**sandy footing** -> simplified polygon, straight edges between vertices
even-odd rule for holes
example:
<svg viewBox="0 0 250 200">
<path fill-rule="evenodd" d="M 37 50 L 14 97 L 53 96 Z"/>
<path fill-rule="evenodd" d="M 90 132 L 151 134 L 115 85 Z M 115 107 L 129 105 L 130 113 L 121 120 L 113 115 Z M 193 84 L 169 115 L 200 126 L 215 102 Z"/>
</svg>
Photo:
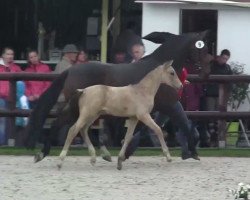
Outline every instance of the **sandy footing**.
<svg viewBox="0 0 250 200">
<path fill-rule="evenodd" d="M 123 164 L 123 168 L 120 172 L 116 168 L 116 162 L 117 158 L 113 158 L 113 162 L 109 163 L 104 161 L 99 157 L 95 166 L 90 166 L 89 157 L 67 157 L 61 170 L 57 170 L 58 157 L 48 157 L 41 162 L 34 164 L 32 157 L 26 156 L 0 156 L 0 200 L 89 200 L 150 200 L 229 200 L 234 198 L 229 194 L 228 189 L 236 189 L 238 182 L 250 183 L 250 158 L 201 158 L 201 162 L 192 160 L 183 161 L 179 158 L 174 158 L 173 163 L 167 163 L 164 157 L 132 157 Z"/>
</svg>

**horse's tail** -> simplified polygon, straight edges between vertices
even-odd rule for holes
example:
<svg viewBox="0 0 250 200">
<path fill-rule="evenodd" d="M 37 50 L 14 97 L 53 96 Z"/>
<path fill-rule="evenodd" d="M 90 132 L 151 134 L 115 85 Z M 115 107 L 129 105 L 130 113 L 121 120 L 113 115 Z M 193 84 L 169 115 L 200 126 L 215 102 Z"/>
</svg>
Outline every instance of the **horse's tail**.
<svg viewBox="0 0 250 200">
<path fill-rule="evenodd" d="M 42 131 L 43 126 L 47 117 L 47 116 L 52 108 L 56 103 L 59 96 L 64 86 L 64 83 L 68 75 L 68 70 L 65 70 L 59 77 L 55 79 L 49 88 L 42 94 L 38 100 L 37 105 L 32 112 L 29 121 L 26 131 L 27 136 L 26 136 L 25 140 L 25 144 L 26 148 L 31 148 L 32 150 L 35 146 L 36 142 L 39 138 L 40 135 Z"/>
<path fill-rule="evenodd" d="M 80 111 L 79 110 L 79 99 L 83 94 L 84 96 L 84 90 L 79 90 L 77 89 L 73 96 L 70 99 L 68 105 L 68 107 L 70 114 L 72 122 L 78 121 L 77 120 L 79 116 Z"/>
</svg>

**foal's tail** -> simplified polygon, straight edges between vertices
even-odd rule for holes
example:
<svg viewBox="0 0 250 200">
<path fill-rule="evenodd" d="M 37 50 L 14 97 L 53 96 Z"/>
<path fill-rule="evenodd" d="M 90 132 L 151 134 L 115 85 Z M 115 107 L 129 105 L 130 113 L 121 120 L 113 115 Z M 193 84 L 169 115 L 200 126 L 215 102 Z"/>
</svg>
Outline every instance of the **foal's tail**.
<svg viewBox="0 0 250 200">
<path fill-rule="evenodd" d="M 44 124 L 48 114 L 57 101 L 58 98 L 64 86 L 64 83 L 68 75 L 68 70 L 65 70 L 59 77 L 55 79 L 49 88 L 42 94 L 38 100 L 37 105 L 32 112 L 30 118 L 29 116 L 29 121 L 28 125 L 26 129 L 26 133 L 27 135 L 25 139 L 25 144 L 26 148 L 28 148 L 33 149 L 41 133 Z"/>
<path fill-rule="evenodd" d="M 83 90 L 79 90 L 77 89 L 70 99 L 69 102 L 67 106 L 70 113 L 71 118 L 71 122 L 76 122 L 79 116 L 79 98 L 84 94 Z"/>
</svg>

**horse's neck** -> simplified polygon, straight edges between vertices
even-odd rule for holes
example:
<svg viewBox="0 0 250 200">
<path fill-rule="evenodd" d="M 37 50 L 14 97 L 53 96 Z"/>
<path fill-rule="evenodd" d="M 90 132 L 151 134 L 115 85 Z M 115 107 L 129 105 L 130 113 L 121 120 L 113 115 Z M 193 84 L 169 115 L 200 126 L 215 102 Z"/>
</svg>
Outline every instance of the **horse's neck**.
<svg viewBox="0 0 250 200">
<path fill-rule="evenodd" d="M 143 93 L 146 94 L 153 96 L 155 96 L 156 93 L 162 81 L 161 79 L 162 75 L 163 69 L 162 67 L 158 67 L 149 73 L 137 84 L 134 86 L 138 89 Z"/>
<path fill-rule="evenodd" d="M 180 35 L 173 38 L 168 38 L 168 40 L 164 43 L 152 53 L 152 58 L 159 61 L 161 63 L 163 63 L 169 60 L 174 60 L 173 65 L 172 65 L 178 74 L 180 74 L 182 70 L 184 63 L 188 55 L 189 50 L 192 42 L 193 40 L 191 36 L 186 36 Z"/>
</svg>

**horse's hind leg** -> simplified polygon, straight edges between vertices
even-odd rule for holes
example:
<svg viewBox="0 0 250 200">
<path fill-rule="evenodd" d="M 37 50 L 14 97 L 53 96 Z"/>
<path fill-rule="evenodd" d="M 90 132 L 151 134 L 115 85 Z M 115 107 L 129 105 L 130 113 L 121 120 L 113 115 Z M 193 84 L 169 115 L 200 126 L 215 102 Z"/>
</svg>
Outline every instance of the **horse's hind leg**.
<svg viewBox="0 0 250 200">
<path fill-rule="evenodd" d="M 101 156 L 103 159 L 104 160 L 110 162 L 112 162 L 112 159 L 111 154 L 108 150 L 105 145 L 101 145 L 103 146 L 100 146 Z"/>
<path fill-rule="evenodd" d="M 127 131 L 125 136 L 123 145 L 118 157 L 117 169 L 120 170 L 122 169 L 122 163 L 125 159 L 125 152 L 127 147 L 133 136 L 133 133 L 138 122 L 138 119 L 136 118 L 129 118 L 127 121 L 128 126 Z"/>
<path fill-rule="evenodd" d="M 170 162 L 172 160 L 167 146 L 164 139 L 163 133 L 161 129 L 154 121 L 151 117 L 150 114 L 146 114 L 142 116 L 140 116 L 137 118 L 150 128 L 154 131 L 158 138 L 160 142 L 163 152 L 163 153 L 166 157 L 168 162 Z"/>
<path fill-rule="evenodd" d="M 82 132 L 80 132 L 83 138 L 85 143 L 87 144 L 89 153 L 91 157 L 90 163 L 93 165 L 96 163 L 96 152 L 94 147 L 89 137 L 88 132 L 89 126 L 85 126 L 81 131 Z"/>
<path fill-rule="evenodd" d="M 51 140 L 49 135 L 45 135 L 47 136 L 44 136 L 44 142 L 43 142 L 44 144 L 40 153 L 39 151 L 34 157 L 34 162 L 36 163 L 42 160 L 49 154 L 51 147 Z"/>
<path fill-rule="evenodd" d="M 110 152 L 107 150 L 105 143 L 106 139 L 105 138 L 106 136 L 103 130 L 101 130 L 98 136 L 99 138 L 99 142 L 101 154 L 101 157 L 106 161 L 107 161 L 111 162 L 112 160 Z"/>
<path fill-rule="evenodd" d="M 84 120 L 80 118 L 79 118 L 75 124 L 70 128 L 68 133 L 67 138 L 64 145 L 63 149 L 59 157 L 60 159 L 60 163 L 57 165 L 59 169 L 62 167 L 62 164 L 66 156 L 71 143 L 72 143 L 72 142 L 74 138 L 78 133 L 84 125 L 85 124 L 85 120 Z"/>
</svg>

